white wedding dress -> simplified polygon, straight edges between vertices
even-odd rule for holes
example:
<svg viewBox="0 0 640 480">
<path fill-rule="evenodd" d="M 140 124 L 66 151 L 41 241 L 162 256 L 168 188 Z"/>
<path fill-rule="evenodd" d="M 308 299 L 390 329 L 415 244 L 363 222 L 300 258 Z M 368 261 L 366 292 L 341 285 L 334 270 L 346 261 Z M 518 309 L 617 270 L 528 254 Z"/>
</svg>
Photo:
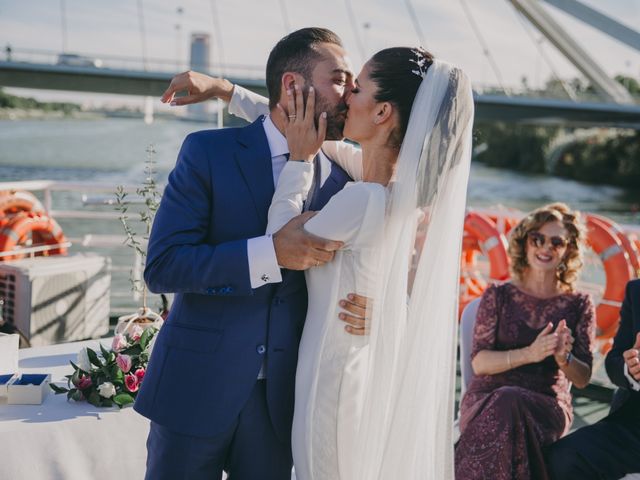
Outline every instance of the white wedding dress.
<svg viewBox="0 0 640 480">
<path fill-rule="evenodd" d="M 304 225 L 311 234 L 345 243 L 331 263 L 305 271 L 309 301 L 299 352 L 292 443 L 296 480 L 453 480 L 453 420 L 458 276 L 464 213 L 471 149 L 471 128 L 473 121 L 473 100 L 469 79 L 458 69 L 437 60 L 430 68 L 424 77 L 414 103 L 407 131 L 398 159 L 396 175 L 389 187 L 362 181 L 362 157 L 360 151 L 342 142 L 325 142 L 322 147 L 326 155 L 342 166 L 353 179 Z M 292 218 L 301 213 L 313 179 L 313 164 L 288 161 L 280 176 L 269 212 L 268 233 L 274 233 Z M 353 292 L 369 297 L 372 304 L 369 336 L 356 336 L 346 333 L 337 302 Z M 250 120 L 268 110 L 263 99 L 236 86 L 228 111 Z"/>
<path fill-rule="evenodd" d="M 292 438 L 293 455 L 297 480 L 333 480 L 354 478 L 354 444 L 360 420 L 368 355 L 367 347 L 368 337 L 351 335 L 345 331 L 345 323 L 338 319 L 339 308 L 336 300 L 353 292 L 368 295 L 377 273 L 371 267 L 380 245 L 380 236 L 383 231 L 387 196 L 385 187 L 377 183 L 350 182 L 329 201 L 327 205 L 305 224 L 305 230 L 318 236 L 344 242 L 344 247 L 336 253 L 334 260 L 320 267 L 310 269 L 305 272 L 309 301 L 305 325 L 300 345 L 296 379 L 296 399 Z M 270 209 L 267 233 L 274 233 L 293 217 L 300 214 L 313 178 L 313 164 L 300 162 L 287 162 L 279 178 Z M 351 174 L 357 178 L 361 166 L 358 152 L 352 152 L 350 147 L 337 145 L 324 152 L 349 168 Z"/>
</svg>

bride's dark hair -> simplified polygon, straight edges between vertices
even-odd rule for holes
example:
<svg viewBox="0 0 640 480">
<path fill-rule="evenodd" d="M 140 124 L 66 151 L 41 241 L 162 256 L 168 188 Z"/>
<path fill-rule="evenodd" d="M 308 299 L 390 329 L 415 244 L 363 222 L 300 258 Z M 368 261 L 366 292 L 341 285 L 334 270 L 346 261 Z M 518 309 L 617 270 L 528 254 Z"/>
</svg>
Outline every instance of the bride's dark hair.
<svg viewBox="0 0 640 480">
<path fill-rule="evenodd" d="M 413 102 L 427 69 L 433 62 L 433 55 L 421 47 L 417 48 L 403 47 L 394 47 L 379 51 L 370 59 L 370 77 L 377 86 L 376 101 L 392 103 L 398 109 L 400 126 L 394 130 L 389 139 L 390 144 L 399 147 L 403 141 L 407 128 Z"/>
</svg>

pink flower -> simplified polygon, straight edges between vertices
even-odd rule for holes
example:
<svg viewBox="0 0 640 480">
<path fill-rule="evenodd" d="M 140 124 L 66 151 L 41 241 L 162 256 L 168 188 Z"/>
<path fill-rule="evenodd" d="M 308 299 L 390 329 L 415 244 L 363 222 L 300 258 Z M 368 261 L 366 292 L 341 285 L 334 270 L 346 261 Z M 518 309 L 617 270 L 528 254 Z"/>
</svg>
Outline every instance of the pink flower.
<svg viewBox="0 0 640 480">
<path fill-rule="evenodd" d="M 119 354 L 116 358 L 116 362 L 120 369 L 125 373 L 129 372 L 131 370 L 132 364 L 132 360 L 130 356 L 128 355 L 123 354 Z"/>
<path fill-rule="evenodd" d="M 135 374 L 127 374 L 124 379 L 125 381 L 125 385 L 128 391 L 131 392 L 136 392 L 139 388 L 139 382 Z"/>
<path fill-rule="evenodd" d="M 120 334 L 116 334 L 112 342 L 112 350 L 117 353 L 125 349 L 128 345 L 128 344 L 127 340 L 125 336 Z"/>
<path fill-rule="evenodd" d="M 92 382 L 91 377 L 87 376 L 81 376 L 78 381 L 77 384 L 78 389 L 83 390 L 91 386 Z"/>
<path fill-rule="evenodd" d="M 138 368 L 134 373 L 139 383 L 141 383 L 145 375 L 146 371 L 144 368 Z"/>
<path fill-rule="evenodd" d="M 130 337 L 133 342 L 137 342 L 141 337 L 142 333 L 144 332 L 143 328 L 138 325 L 135 325 L 131 328 Z"/>
</svg>

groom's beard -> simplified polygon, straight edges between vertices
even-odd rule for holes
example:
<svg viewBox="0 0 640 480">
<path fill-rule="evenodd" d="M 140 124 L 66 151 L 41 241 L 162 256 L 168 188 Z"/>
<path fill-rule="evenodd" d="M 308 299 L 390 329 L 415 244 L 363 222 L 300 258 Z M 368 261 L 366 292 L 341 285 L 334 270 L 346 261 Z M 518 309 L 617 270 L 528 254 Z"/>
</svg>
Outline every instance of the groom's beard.
<svg viewBox="0 0 640 480">
<path fill-rule="evenodd" d="M 316 99 L 315 112 L 316 126 L 318 122 L 319 116 L 322 112 L 327 112 L 327 130 L 325 138 L 327 140 L 343 140 L 343 131 L 345 123 L 347 109 L 347 105 L 342 99 L 338 105 L 332 105 L 327 101 L 325 97 L 318 93 L 316 88 Z"/>
</svg>

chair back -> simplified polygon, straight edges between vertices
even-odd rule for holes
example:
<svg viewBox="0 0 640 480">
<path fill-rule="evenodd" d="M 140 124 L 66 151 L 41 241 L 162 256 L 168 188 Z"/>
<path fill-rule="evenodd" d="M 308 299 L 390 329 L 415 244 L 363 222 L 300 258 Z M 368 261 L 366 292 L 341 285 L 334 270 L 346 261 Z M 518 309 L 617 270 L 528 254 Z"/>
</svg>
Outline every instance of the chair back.
<svg viewBox="0 0 640 480">
<path fill-rule="evenodd" d="M 470 355 L 472 350 L 473 340 L 473 335 L 477 312 L 482 297 L 479 297 L 471 301 L 464 309 L 461 317 L 460 326 L 460 357 L 461 379 L 461 398 L 463 397 L 468 385 L 474 376 L 473 370 L 471 364 L 471 359 Z"/>
</svg>

